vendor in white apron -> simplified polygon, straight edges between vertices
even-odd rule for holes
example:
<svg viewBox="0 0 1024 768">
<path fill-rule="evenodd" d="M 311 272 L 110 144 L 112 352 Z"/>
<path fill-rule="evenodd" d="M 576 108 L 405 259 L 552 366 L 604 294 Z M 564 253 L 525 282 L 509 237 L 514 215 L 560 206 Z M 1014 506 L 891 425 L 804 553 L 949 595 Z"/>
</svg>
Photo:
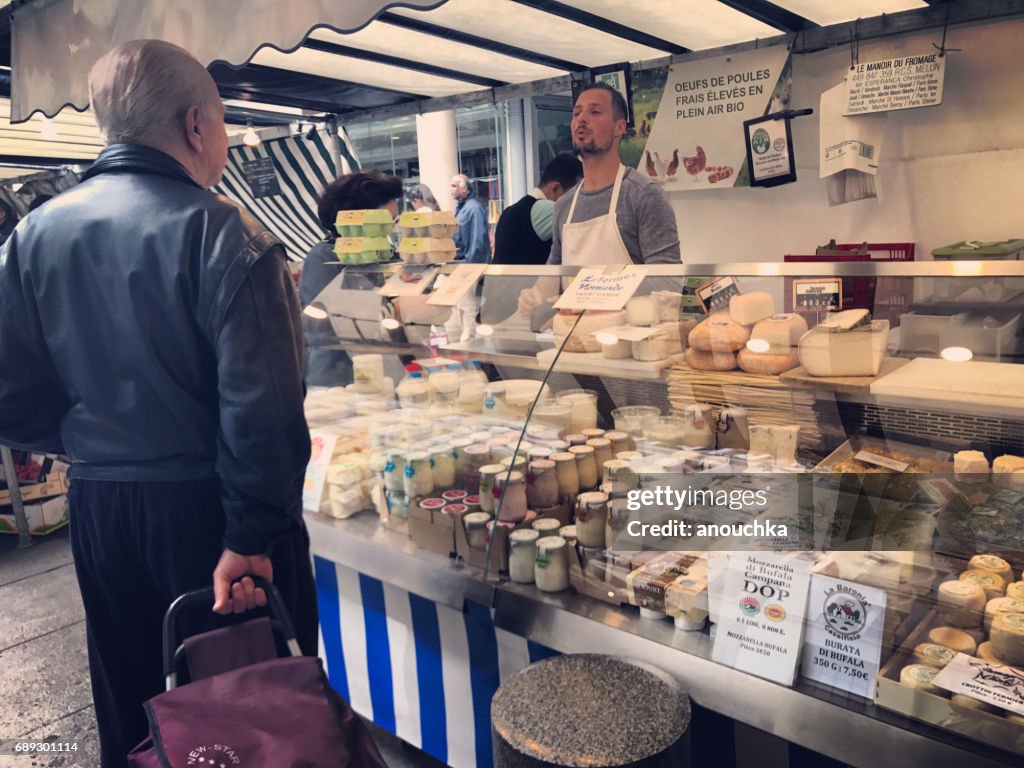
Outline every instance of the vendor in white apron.
<svg viewBox="0 0 1024 768">
<path fill-rule="evenodd" d="M 619 146 L 627 129 L 625 101 L 616 89 L 597 83 L 581 91 L 574 106 L 571 130 L 575 149 L 582 161 L 585 179 L 556 204 L 552 249 L 548 264 L 575 266 L 603 266 L 624 267 L 632 263 L 680 263 L 678 232 L 672 208 L 656 183 L 633 168 L 628 168 L 619 162 Z M 559 288 L 558 278 L 543 278 L 520 294 L 518 312 L 539 330 L 538 317 L 551 314 L 544 305 L 552 301 Z"/>
</svg>

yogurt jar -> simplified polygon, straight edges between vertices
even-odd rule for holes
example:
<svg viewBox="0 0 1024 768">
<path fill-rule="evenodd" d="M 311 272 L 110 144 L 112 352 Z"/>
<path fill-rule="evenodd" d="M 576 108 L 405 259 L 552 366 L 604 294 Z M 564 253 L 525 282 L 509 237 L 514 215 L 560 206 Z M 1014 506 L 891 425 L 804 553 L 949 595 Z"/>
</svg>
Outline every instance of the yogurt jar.
<svg viewBox="0 0 1024 768">
<path fill-rule="evenodd" d="M 613 454 L 611 441 L 603 437 L 588 439 L 586 445 L 594 449 L 594 455 L 598 473 L 602 473 L 605 463 L 613 459 Z"/>
<path fill-rule="evenodd" d="M 489 448 L 483 444 L 474 443 L 464 449 L 466 464 L 463 474 L 463 488 L 470 493 L 478 493 L 480 482 L 480 468 L 491 463 L 491 456 Z"/>
<path fill-rule="evenodd" d="M 528 467 L 526 492 L 528 505 L 534 509 L 548 508 L 557 505 L 559 496 L 559 488 L 555 462 L 549 459 L 539 459 L 530 462 Z"/>
<path fill-rule="evenodd" d="M 523 473 L 515 471 L 504 471 L 497 476 L 494 491 L 494 503 L 498 511 L 498 521 L 516 523 L 526 518 L 527 508 L 526 485 Z"/>
<path fill-rule="evenodd" d="M 501 464 L 487 464 L 480 468 L 479 473 L 479 489 L 480 507 L 483 512 L 494 513 L 496 505 L 495 502 L 496 495 L 495 491 L 497 487 L 497 477 L 502 473 L 506 471 L 506 467 Z"/>
<path fill-rule="evenodd" d="M 595 488 L 599 482 L 599 477 L 594 448 L 586 445 L 581 445 L 570 447 L 569 452 L 576 457 L 580 488 L 585 491 Z"/>
<path fill-rule="evenodd" d="M 558 400 L 570 404 L 570 417 L 569 430 L 574 433 L 578 433 L 585 429 L 596 427 L 598 415 L 597 404 L 597 393 L 591 390 L 579 389 L 565 390 L 559 393 Z"/>
<path fill-rule="evenodd" d="M 555 463 L 556 478 L 558 483 L 559 494 L 563 498 L 575 497 L 580 491 L 580 480 L 577 465 L 576 454 L 567 452 L 553 454 L 551 458 Z"/>
<path fill-rule="evenodd" d="M 394 493 L 404 493 L 404 476 L 406 465 L 406 458 L 404 450 L 392 449 L 385 453 L 386 461 L 384 472 L 384 485 L 385 489 Z"/>
<path fill-rule="evenodd" d="M 566 590 L 569 586 L 568 569 L 568 546 L 566 540 L 560 536 L 548 536 L 537 539 L 534 578 L 537 588 L 546 592 L 557 592 Z"/>
<path fill-rule="evenodd" d="M 660 409 L 653 406 L 639 406 L 635 405 L 621 407 L 613 410 L 612 415 L 615 426 L 615 430 L 625 432 L 634 436 L 643 436 L 645 427 L 648 421 L 661 415 Z"/>
<path fill-rule="evenodd" d="M 582 430 L 581 433 L 588 441 L 592 439 L 601 438 L 606 436 L 606 430 L 594 427 L 596 428 Z"/>
<path fill-rule="evenodd" d="M 634 437 L 626 432 L 616 430 L 612 430 L 605 433 L 604 437 L 611 442 L 612 451 L 617 457 L 619 453 L 626 451 L 632 451 L 636 450 L 636 443 Z"/>
<path fill-rule="evenodd" d="M 414 452 L 407 454 L 403 482 L 403 491 L 407 497 L 413 498 L 429 495 L 434 491 L 434 481 L 430 455 L 425 452 Z"/>
<path fill-rule="evenodd" d="M 455 462 L 450 444 L 443 444 L 434 448 L 431 453 L 431 459 L 434 484 L 435 488 L 449 488 L 455 484 Z"/>
<path fill-rule="evenodd" d="M 557 519 L 551 518 L 541 518 L 533 521 L 532 526 L 533 530 L 537 531 L 542 537 L 557 535 L 562 525 Z"/>
<path fill-rule="evenodd" d="M 578 495 L 576 502 L 575 519 L 577 538 L 580 545 L 587 547 L 604 547 L 606 543 L 606 535 L 605 528 L 607 524 L 608 512 L 608 496 L 600 492 L 589 492 Z"/>
<path fill-rule="evenodd" d="M 540 537 L 539 531 L 532 529 L 520 529 L 512 531 L 509 535 L 509 575 L 512 582 L 528 584 L 534 582 L 535 574 L 535 565 L 537 557 L 536 543 Z"/>
<path fill-rule="evenodd" d="M 577 543 L 577 534 L 575 525 L 567 525 L 561 527 L 558 532 L 560 536 L 566 540 L 569 545 L 574 547 Z"/>
<path fill-rule="evenodd" d="M 474 513 L 468 513 L 463 516 L 463 523 L 466 533 L 469 546 L 474 549 L 486 549 L 487 545 L 487 525 L 492 519 L 490 514 L 485 512 L 476 512 Z"/>
</svg>

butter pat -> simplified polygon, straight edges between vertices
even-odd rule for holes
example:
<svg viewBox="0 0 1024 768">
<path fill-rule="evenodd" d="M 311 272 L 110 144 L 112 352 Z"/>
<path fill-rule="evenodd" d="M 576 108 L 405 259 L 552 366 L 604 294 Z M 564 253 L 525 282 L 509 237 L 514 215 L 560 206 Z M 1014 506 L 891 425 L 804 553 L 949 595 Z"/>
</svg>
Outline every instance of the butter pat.
<svg viewBox="0 0 1024 768">
<path fill-rule="evenodd" d="M 969 450 L 957 452 L 954 456 L 954 469 L 957 480 L 967 482 L 984 482 L 988 480 L 989 474 L 989 463 L 983 452 Z"/>
<path fill-rule="evenodd" d="M 756 292 L 748 294 L 735 295 L 730 300 L 729 313 L 733 320 L 741 325 L 750 326 L 773 315 L 775 311 L 774 302 L 770 294 L 763 292 Z"/>
</svg>

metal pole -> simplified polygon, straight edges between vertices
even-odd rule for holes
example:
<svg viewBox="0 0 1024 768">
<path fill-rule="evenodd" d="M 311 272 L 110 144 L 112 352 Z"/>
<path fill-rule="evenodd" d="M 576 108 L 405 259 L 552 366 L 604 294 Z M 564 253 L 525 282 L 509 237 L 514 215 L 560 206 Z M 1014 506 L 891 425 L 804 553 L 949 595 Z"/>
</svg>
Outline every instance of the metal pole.
<svg viewBox="0 0 1024 768">
<path fill-rule="evenodd" d="M 11 449 L 5 446 L 0 446 L 0 457 L 3 463 L 6 480 L 11 496 L 11 504 L 19 536 L 19 548 L 24 548 L 32 546 L 32 539 L 22 500 Z"/>
</svg>

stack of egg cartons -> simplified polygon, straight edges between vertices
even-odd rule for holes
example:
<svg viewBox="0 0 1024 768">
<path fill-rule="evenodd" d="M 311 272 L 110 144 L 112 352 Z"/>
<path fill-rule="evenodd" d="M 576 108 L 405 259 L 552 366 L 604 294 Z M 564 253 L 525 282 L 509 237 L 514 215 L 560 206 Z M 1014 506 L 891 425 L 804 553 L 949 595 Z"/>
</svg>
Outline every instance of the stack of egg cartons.
<svg viewBox="0 0 1024 768">
<path fill-rule="evenodd" d="M 367 210 L 351 210 L 338 212 L 335 225 L 339 237 L 336 241 L 334 250 L 342 264 L 367 264 L 392 260 L 393 252 L 388 236 L 393 228 L 393 220 L 390 212 L 385 209 L 369 209 Z"/>
<path fill-rule="evenodd" d="M 452 238 L 459 227 L 453 214 L 446 211 L 429 211 L 427 212 L 406 212 L 401 215 L 398 225 L 402 239 L 397 251 L 403 260 L 410 263 L 440 263 L 455 260 L 456 247 Z"/>
</svg>

